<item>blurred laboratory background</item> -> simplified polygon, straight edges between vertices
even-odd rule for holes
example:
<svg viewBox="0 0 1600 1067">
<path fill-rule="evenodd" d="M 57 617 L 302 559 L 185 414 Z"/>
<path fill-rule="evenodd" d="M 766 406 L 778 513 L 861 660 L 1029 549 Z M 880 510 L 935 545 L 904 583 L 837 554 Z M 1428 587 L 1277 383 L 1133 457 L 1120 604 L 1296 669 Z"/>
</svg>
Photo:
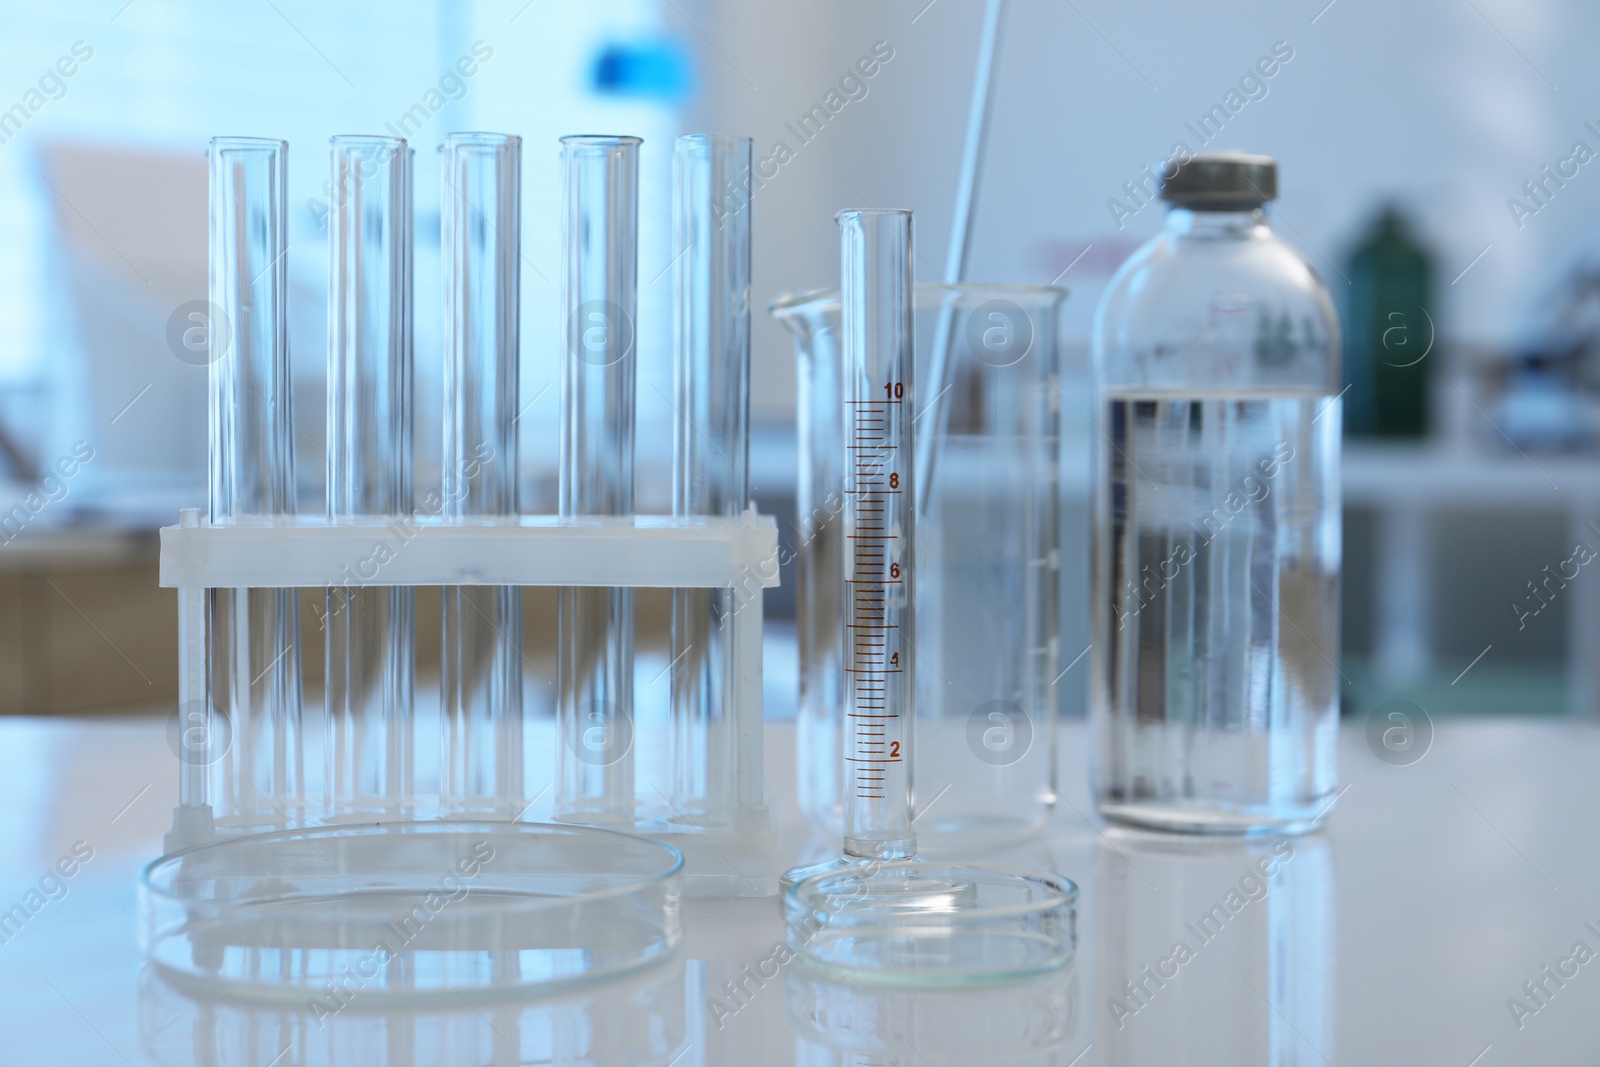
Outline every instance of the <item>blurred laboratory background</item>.
<svg viewBox="0 0 1600 1067">
<path fill-rule="evenodd" d="M 792 543 L 803 526 L 794 510 L 796 377 L 792 341 L 764 309 L 779 294 L 838 285 L 836 209 L 895 206 L 915 209 L 918 280 L 942 280 L 982 11 L 972 0 L 764 3 L 735 0 L 485 0 L 347 1 L 3 0 L 0 77 L 0 713 L 51 713 L 173 705 L 177 692 L 176 593 L 156 587 L 157 529 L 205 501 L 206 141 L 222 133 L 289 140 L 289 278 L 301 511 L 323 511 L 327 138 L 338 133 L 403 134 L 416 147 L 417 472 L 437 474 L 441 370 L 436 146 L 450 130 L 503 130 L 524 137 L 522 465 L 526 511 L 556 511 L 559 136 L 577 131 L 642 135 L 637 506 L 652 513 L 670 510 L 671 367 L 669 182 L 672 138 L 684 131 L 738 132 L 754 136 L 754 491 Z M 1063 601 L 1062 711 L 1081 714 L 1087 625 L 1088 333 L 1095 303 L 1117 266 L 1161 225 L 1154 174 L 1178 153 L 1233 148 L 1276 156 L 1282 168 L 1273 224 L 1314 263 L 1338 299 L 1346 336 L 1343 646 L 1346 715 L 1404 698 L 1441 714 L 1596 715 L 1600 701 L 1600 531 L 1600 79 L 1600 8 L 1574 0 L 1306 0 L 1211 3 L 1014 0 L 1005 28 L 967 277 L 976 281 L 1064 285 Z M 768 655 L 769 715 L 793 714 L 794 661 L 776 641 Z M 795 605 L 788 574 L 766 608 L 780 637 Z M 641 605 L 641 626 L 664 635 L 665 599 Z M 554 611 L 533 611 L 528 642 L 549 640 Z"/>
</svg>

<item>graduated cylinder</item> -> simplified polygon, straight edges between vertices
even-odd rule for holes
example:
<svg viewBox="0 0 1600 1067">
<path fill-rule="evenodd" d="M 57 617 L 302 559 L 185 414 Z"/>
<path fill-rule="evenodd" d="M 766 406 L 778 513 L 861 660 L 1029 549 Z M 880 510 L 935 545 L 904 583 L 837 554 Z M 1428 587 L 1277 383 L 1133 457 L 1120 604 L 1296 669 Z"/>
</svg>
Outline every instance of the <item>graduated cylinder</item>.
<svg viewBox="0 0 1600 1067">
<path fill-rule="evenodd" d="M 841 240 L 843 361 L 842 400 L 846 419 L 844 516 L 846 545 L 845 718 L 843 757 L 845 854 L 850 857 L 892 859 L 916 855 L 911 809 L 914 707 L 914 534 L 913 421 L 915 413 L 911 259 L 911 212 L 902 210 L 840 212 Z"/>
</svg>

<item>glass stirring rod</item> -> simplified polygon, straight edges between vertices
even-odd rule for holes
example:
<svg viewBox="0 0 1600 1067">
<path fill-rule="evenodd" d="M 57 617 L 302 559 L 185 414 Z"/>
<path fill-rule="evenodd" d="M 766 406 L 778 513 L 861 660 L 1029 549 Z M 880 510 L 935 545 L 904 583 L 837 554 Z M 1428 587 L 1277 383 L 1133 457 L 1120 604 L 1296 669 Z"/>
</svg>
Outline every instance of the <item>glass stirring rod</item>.
<svg viewBox="0 0 1600 1067">
<path fill-rule="evenodd" d="M 840 212 L 845 429 L 846 612 L 844 762 L 844 852 L 848 858 L 884 860 L 910 858 L 916 853 L 911 811 L 914 680 L 912 635 L 914 594 L 912 578 L 914 494 L 911 212 L 902 210 Z"/>
</svg>

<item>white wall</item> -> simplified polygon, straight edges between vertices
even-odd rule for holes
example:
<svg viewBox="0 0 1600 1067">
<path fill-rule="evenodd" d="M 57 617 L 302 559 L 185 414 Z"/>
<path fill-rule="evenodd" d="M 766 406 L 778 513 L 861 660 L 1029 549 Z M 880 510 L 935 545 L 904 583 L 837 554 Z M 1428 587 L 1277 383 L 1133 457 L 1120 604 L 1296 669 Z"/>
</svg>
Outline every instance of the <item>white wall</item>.
<svg viewBox="0 0 1600 1067">
<path fill-rule="evenodd" d="M 1600 7 L 1575 0 L 1422 0 L 1390 5 L 1373 0 L 1246 0 L 1225 5 L 1101 0 L 1012 0 L 974 259 L 975 278 L 1048 282 L 1088 244 L 1094 247 L 1061 281 L 1074 290 L 1068 323 L 1081 339 L 1103 282 L 1123 256 L 1159 226 L 1159 207 L 1141 210 L 1118 228 L 1106 204 L 1143 165 L 1168 154 L 1177 138 L 1199 145 L 1186 129 L 1281 40 L 1294 54 L 1211 143 L 1274 154 L 1283 164 L 1277 224 L 1337 287 L 1343 255 L 1381 198 L 1395 198 L 1413 210 L 1437 251 L 1442 331 L 1448 339 L 1506 345 L 1524 338 L 1537 323 L 1539 299 L 1555 273 L 1597 240 L 1600 162 L 1588 164 L 1519 229 L 1505 202 L 1581 139 L 1599 153 L 1600 130 L 1600 69 L 1590 53 L 1600 37 Z M 837 283 L 834 210 L 867 202 L 918 210 L 920 276 L 931 279 L 941 269 L 981 9 L 973 0 L 891 0 L 870 5 L 823 0 L 803 5 L 703 0 L 680 9 L 694 25 L 683 32 L 700 51 L 706 81 L 693 120 L 755 136 L 759 152 L 779 138 L 796 143 L 783 124 L 809 109 L 877 39 L 891 43 L 893 59 L 757 197 L 755 285 L 758 304 L 784 289 Z M 787 343 L 775 325 L 761 321 L 756 330 L 756 408 L 765 417 L 784 418 L 793 410 Z M 1487 245 L 1491 250 L 1453 286 L 1449 284 Z"/>
</svg>

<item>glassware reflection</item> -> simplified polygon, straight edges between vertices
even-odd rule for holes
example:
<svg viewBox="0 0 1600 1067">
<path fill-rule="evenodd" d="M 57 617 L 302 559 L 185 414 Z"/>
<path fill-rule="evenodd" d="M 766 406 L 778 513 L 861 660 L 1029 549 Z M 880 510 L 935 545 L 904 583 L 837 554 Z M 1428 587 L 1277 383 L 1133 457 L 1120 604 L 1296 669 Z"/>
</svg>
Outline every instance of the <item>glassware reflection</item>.
<svg viewBox="0 0 1600 1067">
<path fill-rule="evenodd" d="M 1066 1067 L 1081 1051 L 1072 1040 L 1077 1022 L 1078 983 L 1076 962 L 1041 978 L 986 987 L 912 990 L 866 986 L 834 979 L 798 960 L 786 976 L 786 1017 L 795 1038 L 795 1063 L 804 1067 L 832 1067 L 933 1063 L 944 1066 L 1007 1064 L 1022 1067 Z"/>
<path fill-rule="evenodd" d="M 1179 839 L 1132 831 L 1112 831 L 1097 845 L 1098 965 L 1096 1044 L 1106 1065 L 1145 1067 L 1152 1064 L 1226 1064 L 1230 1067 L 1286 1067 L 1334 1062 L 1334 866 L 1328 842 L 1320 836 L 1254 840 Z"/>
<path fill-rule="evenodd" d="M 919 852 L 922 858 L 943 861 L 1006 864 L 1048 871 L 1057 871 L 1055 854 L 1046 842 L 1040 839 L 1016 840 L 1002 838 L 989 842 L 955 839 L 947 837 L 932 837 L 925 846 L 919 841 Z M 801 867 L 823 862 L 838 855 L 838 839 L 812 833 L 801 849 Z"/>
<path fill-rule="evenodd" d="M 563 995 L 528 999 L 504 999 L 488 995 L 445 997 L 427 1006 L 377 1009 L 362 1003 L 359 989 L 294 1002 L 214 997 L 200 987 L 178 988 L 147 967 L 140 979 L 139 1036 L 146 1060 L 159 1065 L 197 1064 L 201 1067 L 309 1067 L 356 1064 L 368 1067 L 424 1067 L 439 1064 L 519 1065 L 532 1063 L 656 1067 L 685 1067 L 700 1061 L 685 1056 L 692 1044 L 686 1037 L 686 1014 L 694 982 L 687 969 L 697 966 L 680 958 L 670 964 Z"/>
</svg>

